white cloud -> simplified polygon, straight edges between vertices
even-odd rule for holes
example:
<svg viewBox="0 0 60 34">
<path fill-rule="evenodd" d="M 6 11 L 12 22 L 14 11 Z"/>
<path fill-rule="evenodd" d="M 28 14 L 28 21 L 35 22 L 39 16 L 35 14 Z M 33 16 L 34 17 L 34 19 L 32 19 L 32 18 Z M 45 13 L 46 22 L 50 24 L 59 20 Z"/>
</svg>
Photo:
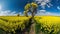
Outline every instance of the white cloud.
<svg viewBox="0 0 60 34">
<path fill-rule="evenodd" d="M 24 16 L 25 15 L 21 12 L 19 12 L 20 16 Z"/>
<path fill-rule="evenodd" d="M 49 12 L 45 10 L 39 10 L 36 15 L 40 16 L 43 15 L 47 15 L 56 16 L 60 16 L 60 13 L 55 13 Z"/>
<path fill-rule="evenodd" d="M 40 5 L 44 10 L 46 5 L 49 9 L 52 5 L 53 6 L 50 2 L 52 1 L 49 0 L 34 0 L 39 2 L 37 3 L 40 4 Z"/>
<path fill-rule="evenodd" d="M 0 13 L 0 16 L 13 16 L 17 15 L 16 11 L 11 12 L 10 10 L 3 11 L 1 9 Z"/>
<path fill-rule="evenodd" d="M 60 7 L 58 6 L 57 5 L 57 9 L 60 10 Z"/>
</svg>

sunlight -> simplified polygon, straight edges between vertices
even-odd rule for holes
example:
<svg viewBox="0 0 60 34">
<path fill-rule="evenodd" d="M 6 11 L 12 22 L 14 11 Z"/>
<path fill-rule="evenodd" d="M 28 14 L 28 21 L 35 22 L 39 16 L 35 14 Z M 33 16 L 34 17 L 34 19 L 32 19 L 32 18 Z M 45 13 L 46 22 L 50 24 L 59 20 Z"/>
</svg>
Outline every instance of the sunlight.
<svg viewBox="0 0 60 34">
<path fill-rule="evenodd" d="M 0 5 L 0 10 L 2 10 L 2 5 Z"/>
</svg>

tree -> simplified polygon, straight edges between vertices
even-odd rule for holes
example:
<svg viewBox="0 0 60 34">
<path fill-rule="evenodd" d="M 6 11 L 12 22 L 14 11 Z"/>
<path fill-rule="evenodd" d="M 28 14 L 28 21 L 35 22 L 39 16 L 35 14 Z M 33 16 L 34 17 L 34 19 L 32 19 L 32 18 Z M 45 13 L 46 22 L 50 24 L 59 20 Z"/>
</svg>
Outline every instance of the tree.
<svg viewBox="0 0 60 34">
<path fill-rule="evenodd" d="M 20 16 L 20 10 L 19 8 L 17 16 Z"/>
<path fill-rule="evenodd" d="M 17 16 L 20 16 L 18 13 Z"/>
<path fill-rule="evenodd" d="M 31 12 L 32 17 L 34 17 L 37 12 L 37 9 L 38 5 L 34 2 L 26 4 L 26 6 L 24 8 L 25 12 L 24 10 L 24 15 L 28 17 L 28 12 Z"/>
<path fill-rule="evenodd" d="M 24 14 L 27 18 L 28 16 L 28 12 L 30 12 L 32 17 L 29 19 L 28 27 L 27 28 L 31 30 L 30 32 L 34 31 L 33 32 L 35 31 L 33 29 L 35 28 L 31 28 L 35 26 L 32 24 L 36 23 L 34 22 L 34 18 L 33 18 L 37 12 L 37 9 L 38 5 L 34 2 L 30 3 L 27 3 L 25 7 L 24 8 L 25 12 L 24 10 Z"/>
</svg>

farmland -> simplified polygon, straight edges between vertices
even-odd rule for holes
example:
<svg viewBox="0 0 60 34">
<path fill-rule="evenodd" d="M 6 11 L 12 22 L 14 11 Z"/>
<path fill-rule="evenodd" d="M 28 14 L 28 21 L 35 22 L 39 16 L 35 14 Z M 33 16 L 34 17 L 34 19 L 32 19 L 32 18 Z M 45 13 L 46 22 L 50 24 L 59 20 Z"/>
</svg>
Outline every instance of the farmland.
<svg viewBox="0 0 60 34">
<path fill-rule="evenodd" d="M 20 30 L 23 30 L 25 26 L 24 23 L 27 19 L 28 22 L 29 18 L 30 17 L 23 17 L 11 16 L 0 16 L 0 29 L 3 29 L 4 31 L 13 32 L 15 33 L 15 29 L 16 30 L 20 28 L 22 29 Z"/>
<path fill-rule="evenodd" d="M 60 31 L 60 17 L 58 16 L 36 16 L 34 17 L 35 23 L 34 21 L 35 25 L 36 29 L 35 27 L 36 31 L 35 29 L 36 33 L 38 30 L 40 32 L 41 31 L 47 34 L 58 34 Z M 0 16 L 0 29 L 2 29 L 2 30 L 15 33 L 16 30 L 20 28 L 21 28 L 21 31 L 23 31 L 23 30 L 26 26 L 26 22 L 28 24 L 29 22 L 30 24 L 29 19 L 32 17 L 19 16 Z M 29 25 L 27 25 L 27 26 L 28 26 Z"/>
<path fill-rule="evenodd" d="M 39 27 L 40 31 L 46 32 L 43 34 L 47 33 L 45 34 L 58 34 L 59 31 L 60 33 L 60 24 L 59 26 L 60 22 L 60 17 L 58 16 L 38 16 L 40 17 L 35 17 L 35 21 L 36 20 L 39 25 L 40 23 L 40 29 Z"/>
</svg>

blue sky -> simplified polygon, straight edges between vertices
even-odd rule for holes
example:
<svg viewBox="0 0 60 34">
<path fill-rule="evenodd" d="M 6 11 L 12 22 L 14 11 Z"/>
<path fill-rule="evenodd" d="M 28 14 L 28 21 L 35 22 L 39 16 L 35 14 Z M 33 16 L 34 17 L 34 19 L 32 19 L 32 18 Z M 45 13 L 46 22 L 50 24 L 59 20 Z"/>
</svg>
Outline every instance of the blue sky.
<svg viewBox="0 0 60 34">
<path fill-rule="evenodd" d="M 22 15 L 23 10 L 24 12 L 24 6 L 29 2 L 27 1 L 32 2 L 32 0 L 0 0 L 0 16 L 5 15 L 3 16 L 8 15 L 16 15 L 19 10 L 21 15 Z M 33 0 L 37 2 L 38 1 L 38 3 L 40 3 L 39 7 L 38 8 L 36 16 L 37 15 L 53 15 L 60 16 L 60 0 L 58 0 Z"/>
</svg>

